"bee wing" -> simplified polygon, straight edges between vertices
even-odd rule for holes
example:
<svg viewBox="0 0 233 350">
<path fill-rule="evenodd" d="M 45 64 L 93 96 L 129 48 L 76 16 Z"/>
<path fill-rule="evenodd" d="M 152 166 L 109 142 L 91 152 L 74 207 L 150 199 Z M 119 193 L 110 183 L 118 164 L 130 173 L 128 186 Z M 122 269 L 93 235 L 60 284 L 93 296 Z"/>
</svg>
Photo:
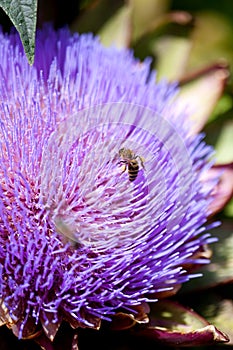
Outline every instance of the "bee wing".
<svg viewBox="0 0 233 350">
<path fill-rule="evenodd" d="M 144 170 L 145 170 L 144 161 L 145 163 L 145 158 L 140 156 L 137 157 L 141 160 L 140 161 L 141 165 Z"/>
</svg>

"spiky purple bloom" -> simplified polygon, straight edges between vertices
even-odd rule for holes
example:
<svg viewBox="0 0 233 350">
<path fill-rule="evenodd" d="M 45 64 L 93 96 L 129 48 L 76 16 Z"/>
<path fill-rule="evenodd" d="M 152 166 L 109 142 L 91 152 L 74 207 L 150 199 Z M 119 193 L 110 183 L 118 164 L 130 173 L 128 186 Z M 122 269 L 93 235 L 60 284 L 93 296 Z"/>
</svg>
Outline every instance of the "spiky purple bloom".
<svg viewBox="0 0 233 350">
<path fill-rule="evenodd" d="M 185 265 L 203 262 L 195 259 L 194 254 L 202 245 L 212 241 L 205 227 L 210 196 L 213 184 L 202 180 L 210 166 L 211 149 L 202 141 L 202 136 L 190 136 L 186 114 L 175 103 L 176 87 L 163 81 L 155 84 L 155 73 L 150 73 L 150 60 L 141 63 L 134 58 L 131 52 L 103 48 L 93 35 L 71 36 L 67 30 L 55 32 L 49 27 L 38 33 L 35 64 L 29 67 L 17 35 L 0 35 L 0 169 L 1 173 L 0 188 L 0 272 L 1 298 L 19 329 L 19 336 L 23 335 L 24 326 L 30 322 L 46 327 L 50 324 L 59 324 L 62 319 L 68 320 L 73 326 L 96 327 L 100 319 L 110 320 L 112 315 L 120 308 L 126 310 L 145 301 L 153 300 L 157 292 L 172 290 L 175 286 L 188 280 L 191 275 L 185 271 Z M 127 170 L 123 173 L 119 163 L 119 151 L 123 146 L 144 159 L 145 170 L 139 163 L 139 171 L 135 181 L 130 183 Z"/>
</svg>

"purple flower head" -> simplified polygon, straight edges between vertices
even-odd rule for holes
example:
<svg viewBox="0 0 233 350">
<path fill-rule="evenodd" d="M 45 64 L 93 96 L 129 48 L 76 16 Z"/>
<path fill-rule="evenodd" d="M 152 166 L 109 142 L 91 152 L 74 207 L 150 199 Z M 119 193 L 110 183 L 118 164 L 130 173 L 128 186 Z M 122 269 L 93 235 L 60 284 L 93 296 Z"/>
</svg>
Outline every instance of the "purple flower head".
<svg viewBox="0 0 233 350">
<path fill-rule="evenodd" d="M 109 320 L 120 308 L 127 310 L 145 301 L 154 300 L 156 293 L 171 290 L 191 277 L 184 265 L 204 262 L 194 258 L 194 254 L 205 244 L 213 241 L 205 228 L 213 183 L 202 180 L 211 165 L 212 150 L 202 141 L 202 135 L 190 136 L 186 113 L 179 108 L 175 101 L 177 87 L 162 81 L 155 84 L 155 73 L 150 73 L 150 60 L 141 63 L 134 58 L 131 52 L 103 48 L 97 39 L 91 35 L 71 36 L 67 29 L 56 32 L 49 27 L 38 33 L 36 59 L 33 68 L 28 65 L 17 35 L 0 36 L 0 96 L 1 100 L 0 121 L 0 247 L 1 251 L 0 268 L 1 299 L 19 330 L 19 337 L 24 336 L 24 329 L 29 322 L 43 326 L 48 333 L 49 324 L 59 324 L 63 319 L 67 320 L 75 327 L 98 327 L 100 320 Z"/>
</svg>

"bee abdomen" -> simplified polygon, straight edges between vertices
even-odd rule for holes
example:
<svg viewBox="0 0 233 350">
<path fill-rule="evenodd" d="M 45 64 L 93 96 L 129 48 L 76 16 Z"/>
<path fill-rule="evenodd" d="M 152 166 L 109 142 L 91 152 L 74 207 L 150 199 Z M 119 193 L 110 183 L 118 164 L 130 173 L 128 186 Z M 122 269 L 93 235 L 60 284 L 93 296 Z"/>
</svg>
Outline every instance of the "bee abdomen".
<svg viewBox="0 0 233 350">
<path fill-rule="evenodd" d="M 131 163 L 128 165 L 128 169 L 129 181 L 132 181 L 130 182 L 134 181 L 137 177 L 139 171 L 139 167 L 138 164 L 131 164 Z"/>
</svg>

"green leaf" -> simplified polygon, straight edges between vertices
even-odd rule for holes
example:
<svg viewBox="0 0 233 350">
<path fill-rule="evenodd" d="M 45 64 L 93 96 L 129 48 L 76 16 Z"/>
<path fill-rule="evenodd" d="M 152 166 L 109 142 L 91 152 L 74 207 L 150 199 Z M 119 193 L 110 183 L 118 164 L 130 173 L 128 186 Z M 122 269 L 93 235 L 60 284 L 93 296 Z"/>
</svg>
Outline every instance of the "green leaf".
<svg viewBox="0 0 233 350">
<path fill-rule="evenodd" d="M 227 113 L 231 113 L 231 109 L 233 108 L 233 100 L 232 96 L 229 95 L 231 94 L 224 93 L 224 94 L 218 101 L 215 108 L 214 109 L 208 120 L 208 124 L 209 123 L 215 120 L 220 116 Z"/>
<path fill-rule="evenodd" d="M 231 341 L 230 344 L 231 346 L 233 343 L 233 320 L 232 316 L 233 310 L 233 303 L 231 299 L 223 299 L 221 300 L 218 296 L 211 304 L 211 299 L 208 299 L 208 303 L 207 301 L 206 306 L 205 312 L 209 311 L 209 314 L 208 321 L 215 324 L 216 327 L 220 327 L 221 329 L 224 333 L 226 332 L 228 336 L 229 336 Z"/>
<path fill-rule="evenodd" d="M 233 198 L 227 205 L 224 210 L 225 215 L 228 217 L 229 217 L 233 218 Z"/>
<path fill-rule="evenodd" d="M 156 42 L 154 47 L 154 51 L 156 55 L 157 61 L 156 68 L 158 75 L 158 81 L 161 78 L 165 78 L 169 80 L 176 80 L 180 79 L 183 75 L 185 71 L 188 60 L 191 47 L 191 42 L 188 38 L 171 35 L 167 35 L 159 38 Z"/>
<path fill-rule="evenodd" d="M 228 342 L 229 340 L 228 336 L 220 331 L 191 309 L 185 307 L 175 302 L 166 299 L 150 305 L 151 309 L 151 313 L 149 314 L 150 320 L 149 324 L 144 326 L 143 328 L 138 327 L 135 335 L 147 337 L 154 340 L 170 346 L 188 347 L 192 346 L 209 345 L 220 343 Z"/>
<path fill-rule="evenodd" d="M 228 121 L 224 124 L 219 137 L 216 146 L 215 144 L 217 162 L 222 164 L 225 163 L 232 162 L 233 160 L 233 120 L 229 120 L 231 121 Z"/>
<path fill-rule="evenodd" d="M 107 22 L 101 29 L 98 33 L 101 41 L 105 46 L 109 46 L 113 45 L 119 48 L 126 48 L 129 46 L 131 39 L 132 26 L 131 21 L 131 6 L 125 5 L 117 11 L 115 15 L 111 18 Z"/>
<path fill-rule="evenodd" d="M 228 19 L 218 12 L 220 11 L 214 11 L 210 9 L 206 11 L 200 11 L 196 16 L 196 24 L 193 29 L 192 37 L 193 41 L 193 46 L 192 51 L 190 57 L 188 70 L 192 70 L 196 67 L 199 67 L 211 64 L 220 58 L 226 60 L 230 65 L 232 70 L 233 54 L 233 27 L 231 23 Z M 216 31 L 215 35 L 212 34 Z"/>
<path fill-rule="evenodd" d="M 170 0 L 143 0 L 145 1 L 139 0 L 131 0 L 128 2 L 132 8 L 133 33 L 133 40 L 136 40 L 140 38 L 148 29 L 153 22 L 159 18 L 166 13 L 169 8 L 169 6 Z"/>
<path fill-rule="evenodd" d="M 232 291 L 232 285 L 228 284 L 228 285 L 223 284 L 217 288 L 209 289 L 203 289 L 197 292 L 188 294 L 185 296 L 183 295 L 181 301 L 193 309 L 197 312 L 211 324 L 220 329 L 223 334 L 227 334 L 230 340 L 227 345 L 233 345 L 233 321 L 232 314 L 233 310 Z M 223 349 L 227 349 L 224 346 Z"/>
<path fill-rule="evenodd" d="M 189 49 L 188 47 L 188 43 L 181 40 L 179 41 L 177 37 L 183 38 L 187 37 L 191 27 L 192 21 L 192 17 L 190 14 L 180 11 L 162 14 L 159 18 L 156 17 L 153 21 L 149 23 L 147 27 L 144 31 L 142 35 L 134 40 L 132 44 L 135 54 L 138 57 L 142 60 L 146 57 L 149 56 L 156 58 L 156 64 L 161 65 L 163 59 L 166 58 L 165 64 L 173 65 L 172 66 L 175 71 L 174 63 L 172 57 L 170 62 L 166 56 L 168 47 L 171 43 L 172 49 L 169 48 L 168 56 L 171 50 L 175 53 L 174 51 L 179 50 L 181 45 L 182 47 L 183 54 L 187 55 Z M 170 38 L 176 40 L 176 44 L 178 43 L 179 47 L 174 48 L 173 40 L 168 41 L 167 38 Z M 161 72 L 160 76 L 164 73 L 165 69 L 163 63 L 163 72 Z M 159 68 L 155 65 L 156 70 Z M 176 64 L 178 60 L 176 56 Z M 187 57 L 183 58 L 186 60 Z"/>
<path fill-rule="evenodd" d="M 34 60 L 35 40 L 35 35 L 37 15 L 37 0 L 0 0 L 0 7 L 4 10 L 11 20 L 19 33 L 24 47 L 25 52 L 27 56 L 29 63 L 32 64 Z"/>
<path fill-rule="evenodd" d="M 218 237 L 218 242 L 210 245 L 210 247 L 213 251 L 211 259 L 211 263 L 203 267 L 198 271 L 204 274 L 201 278 L 195 279 L 190 280 L 189 283 L 184 284 L 181 290 L 181 295 L 188 293 L 197 293 L 198 291 L 214 287 L 225 284 L 232 284 L 233 280 L 233 261 L 232 257 L 233 245 L 233 228 L 231 220 L 227 220 L 225 219 L 221 225 L 221 226 L 215 229 L 211 230 L 212 237 Z"/>
</svg>

